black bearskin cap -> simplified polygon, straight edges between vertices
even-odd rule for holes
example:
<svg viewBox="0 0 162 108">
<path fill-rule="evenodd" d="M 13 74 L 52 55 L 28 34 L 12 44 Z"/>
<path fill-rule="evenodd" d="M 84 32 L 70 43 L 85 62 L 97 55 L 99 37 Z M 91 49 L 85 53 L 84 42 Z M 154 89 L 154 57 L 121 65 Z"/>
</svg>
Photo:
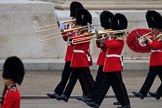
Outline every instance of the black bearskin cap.
<svg viewBox="0 0 162 108">
<path fill-rule="evenodd" d="M 100 15 L 100 19 L 101 25 L 103 28 L 110 29 L 111 27 L 111 22 L 113 18 L 113 13 L 112 13 L 109 11 L 103 11 Z"/>
<path fill-rule="evenodd" d="M 20 86 L 22 82 L 24 77 L 25 71 L 23 63 L 18 57 L 14 56 L 10 57 L 8 57 L 5 62 L 3 68 L 3 70 L 2 77 L 6 79 L 12 79 L 14 82 L 19 84 Z"/>
<path fill-rule="evenodd" d="M 70 17 L 76 17 L 77 12 L 79 9 L 83 9 L 84 8 L 82 4 L 80 2 L 74 1 L 70 4 Z"/>
<path fill-rule="evenodd" d="M 127 19 L 123 14 L 118 13 L 114 15 L 111 25 L 111 29 L 116 30 L 120 30 L 127 29 L 128 22 Z"/>
<path fill-rule="evenodd" d="M 158 29 L 162 29 L 162 18 L 160 18 L 158 25 Z"/>
<path fill-rule="evenodd" d="M 151 10 L 152 11 L 147 11 L 146 16 L 147 23 L 149 28 L 158 28 L 159 22 L 159 21 L 161 18 L 161 17 L 160 13 L 159 13 L 155 11 Z"/>
<path fill-rule="evenodd" d="M 78 12 L 76 19 L 76 25 L 86 26 L 88 23 L 91 24 L 92 24 L 92 17 L 89 11 L 85 9 L 79 9 Z"/>
</svg>

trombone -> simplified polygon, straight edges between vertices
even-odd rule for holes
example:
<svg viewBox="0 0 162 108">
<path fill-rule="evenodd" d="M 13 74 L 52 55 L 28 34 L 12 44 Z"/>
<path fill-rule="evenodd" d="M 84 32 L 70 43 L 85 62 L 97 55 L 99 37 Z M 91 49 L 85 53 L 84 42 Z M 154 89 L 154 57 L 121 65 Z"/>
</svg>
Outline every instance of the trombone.
<svg viewBox="0 0 162 108">
<path fill-rule="evenodd" d="M 66 22 L 67 23 L 71 23 L 68 25 L 70 25 L 76 21 L 76 19 L 71 19 L 73 20 L 68 20 L 62 21 L 58 20 L 60 21 L 56 21 L 58 22 L 55 24 L 46 25 L 41 27 L 35 28 L 35 32 L 37 33 L 42 32 L 53 30 L 59 28 L 64 29 L 65 27 Z"/>
<path fill-rule="evenodd" d="M 65 30 L 61 30 L 61 32 L 54 33 L 49 35 L 41 36 L 39 39 L 39 41 L 43 42 L 41 41 L 47 41 L 53 39 L 59 38 L 62 36 L 58 35 L 61 33 L 62 34 L 73 31 L 74 32 L 70 34 L 76 33 L 76 30 L 83 30 L 81 29 L 85 30 L 85 29 L 89 31 L 91 30 L 89 29 L 91 29 L 95 26 L 91 25 L 87 25 L 87 26 L 76 27 L 76 28 Z M 62 35 L 63 38 L 65 35 Z M 54 36 L 57 35 L 59 36 Z"/>
<path fill-rule="evenodd" d="M 87 37 L 84 37 L 77 36 L 78 38 L 73 37 L 76 38 L 72 40 L 72 44 L 75 44 L 73 45 L 78 44 L 89 42 L 92 42 L 93 41 L 107 39 L 108 37 L 112 37 L 109 35 L 114 34 L 122 33 L 127 34 L 129 32 L 128 29 L 120 30 L 115 30 L 107 29 L 109 30 L 104 30 L 96 31 L 98 30 L 93 31 L 90 33 L 86 35 L 83 35 Z M 107 36 L 102 36 L 105 35 Z M 102 38 L 99 38 L 100 37 Z"/>
<path fill-rule="evenodd" d="M 162 34 L 162 33 L 158 35 L 157 34 L 156 39 L 157 39 L 161 38 Z"/>
<path fill-rule="evenodd" d="M 78 36 L 74 37 L 72 38 L 74 38 L 73 41 L 76 42 L 80 43 L 84 43 L 84 41 L 87 42 L 87 39 L 92 39 L 97 40 L 106 39 L 108 37 L 112 37 L 109 35 L 114 34 L 122 33 L 127 34 L 128 32 L 128 30 L 127 29 L 121 30 L 115 30 L 107 29 L 109 30 L 104 30 L 96 31 L 98 30 L 93 31 L 86 35 L 84 35 L 85 37 Z M 106 37 L 104 36 L 102 35 L 106 35 Z M 101 38 L 98 37 L 102 36 L 101 37 Z M 81 41 L 83 42 L 80 42 Z"/>
</svg>

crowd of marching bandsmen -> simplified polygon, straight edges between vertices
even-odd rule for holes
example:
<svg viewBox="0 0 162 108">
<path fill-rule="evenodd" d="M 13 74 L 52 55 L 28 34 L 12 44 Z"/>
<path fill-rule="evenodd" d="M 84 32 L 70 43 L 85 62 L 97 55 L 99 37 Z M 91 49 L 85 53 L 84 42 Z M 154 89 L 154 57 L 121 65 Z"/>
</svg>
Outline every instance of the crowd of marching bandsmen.
<svg viewBox="0 0 162 108">
<path fill-rule="evenodd" d="M 67 42 L 67 49 L 65 59 L 65 63 L 63 71 L 62 70 L 61 80 L 55 88 L 53 93 L 46 94 L 51 98 L 55 98 L 57 100 L 62 100 L 68 102 L 74 87 L 76 84 L 77 80 L 79 80 L 81 87 L 83 95 L 76 98 L 82 101 L 89 106 L 95 108 L 99 108 L 111 85 L 117 101 L 112 104 L 117 105 L 117 108 L 131 108 L 130 102 L 126 88 L 122 78 L 123 63 L 122 59 L 123 59 L 122 53 L 124 46 L 124 36 L 127 36 L 126 41 L 129 48 L 135 52 L 142 52 L 140 53 L 150 52 L 150 65 L 148 74 L 142 87 L 138 92 L 133 91 L 132 93 L 137 97 L 144 99 L 148 93 L 153 97 L 159 100 L 162 95 L 162 83 L 158 89 L 155 93 L 149 91 L 157 74 L 162 82 L 162 17 L 157 11 L 151 10 L 146 11 L 146 19 L 148 26 L 146 29 L 142 28 L 138 28 L 128 33 L 127 27 L 128 25 L 128 21 L 125 15 L 121 13 L 113 13 L 109 11 L 102 11 L 100 15 L 100 20 L 101 26 L 104 30 L 95 30 L 93 31 L 90 29 L 95 27 L 92 23 L 92 17 L 90 12 L 79 2 L 74 1 L 70 5 L 70 17 L 73 19 L 66 21 L 62 22 L 58 22 L 59 27 L 60 26 L 63 39 Z M 20 108 L 20 95 L 18 90 L 16 86 L 16 83 L 20 85 L 22 83 L 24 76 L 24 68 L 23 64 L 19 58 L 15 56 L 7 58 L 4 64 L 2 77 L 4 78 L 4 91 L 2 95 L 1 108 Z M 98 68 L 97 74 L 95 80 L 93 78 L 90 71 L 89 67 L 93 64 L 89 46 L 91 41 L 95 41 L 97 46 L 100 50 L 97 62 Z"/>
</svg>

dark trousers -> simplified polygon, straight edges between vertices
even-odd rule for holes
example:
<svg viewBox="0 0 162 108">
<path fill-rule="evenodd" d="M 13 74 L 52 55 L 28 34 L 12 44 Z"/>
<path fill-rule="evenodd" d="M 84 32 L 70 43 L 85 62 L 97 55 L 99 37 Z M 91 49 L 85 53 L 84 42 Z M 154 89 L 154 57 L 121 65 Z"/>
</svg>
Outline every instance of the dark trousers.
<svg viewBox="0 0 162 108">
<path fill-rule="evenodd" d="M 54 91 L 56 93 L 59 95 L 63 95 L 62 94 L 67 83 L 72 71 L 72 67 L 71 69 L 70 64 L 72 62 L 69 61 L 67 62 L 65 62 L 64 68 L 62 72 L 61 79 L 61 80 L 56 87 Z"/>
<path fill-rule="evenodd" d="M 94 98 L 96 94 L 99 94 L 97 93 L 101 91 L 97 89 L 101 84 L 103 77 L 103 66 L 99 66 L 96 77 L 94 84 L 94 86 L 90 91 L 88 95 L 88 99 L 89 98 L 93 99 Z"/>
<path fill-rule="evenodd" d="M 103 100 L 106 95 L 108 90 L 109 90 L 109 89 L 111 85 L 113 89 L 114 87 L 113 91 L 114 89 L 116 93 L 117 92 L 118 99 L 121 104 L 122 105 L 126 105 L 130 104 L 130 102 L 128 96 L 127 91 L 124 84 L 122 80 L 121 73 L 122 72 L 107 72 L 105 73 L 104 74 L 103 79 L 101 84 L 98 89 L 100 89 L 100 91 L 93 100 L 95 102 L 99 105 L 101 104 Z"/>
<path fill-rule="evenodd" d="M 88 67 L 84 67 L 86 68 L 74 68 L 72 69 L 72 73 L 70 77 L 70 79 L 66 88 L 63 94 L 67 96 L 69 98 L 76 83 L 78 79 L 80 80 L 84 79 L 82 83 L 80 81 L 81 86 L 83 82 L 85 89 L 85 91 L 84 95 L 87 95 L 90 89 L 92 89 L 93 85 L 94 85 L 94 81 L 92 75 L 91 75 Z"/>
<path fill-rule="evenodd" d="M 162 66 L 153 66 L 149 68 L 149 71 L 146 78 L 144 83 L 141 89 L 140 88 L 140 93 L 144 95 L 142 96 L 147 96 L 147 94 L 151 87 L 154 81 L 156 76 L 158 75 L 161 81 L 161 85 L 159 87 L 156 92 L 161 96 L 162 96 Z"/>
<path fill-rule="evenodd" d="M 91 74 L 89 67 L 85 68 L 80 74 L 80 76 L 79 80 L 83 93 L 84 96 L 87 96 L 94 86 L 94 80 Z"/>
<path fill-rule="evenodd" d="M 87 97 L 92 99 L 92 102 L 96 97 L 95 98 L 96 94 L 98 94 L 100 91 L 101 90 L 97 88 L 101 88 L 99 87 L 102 86 L 102 81 L 104 76 L 103 67 L 104 66 L 99 66 L 95 81 L 94 86 L 88 95 L 89 96 Z M 120 101 L 120 94 L 119 96 L 118 92 L 119 94 L 118 89 L 114 88 L 114 86 L 112 86 L 112 88 L 116 97 L 117 101 L 121 102 Z M 120 73 L 119 76 L 120 74 L 120 79 L 121 81 L 119 82 L 122 82 L 122 77 Z M 101 92 L 104 93 L 108 91 L 105 89 L 106 91 Z"/>
</svg>

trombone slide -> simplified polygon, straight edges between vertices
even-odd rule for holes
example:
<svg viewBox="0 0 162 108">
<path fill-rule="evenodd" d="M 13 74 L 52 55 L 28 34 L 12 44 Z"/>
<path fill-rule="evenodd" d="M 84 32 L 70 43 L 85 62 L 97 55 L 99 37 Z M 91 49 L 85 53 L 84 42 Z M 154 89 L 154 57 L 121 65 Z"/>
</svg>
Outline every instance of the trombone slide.
<svg viewBox="0 0 162 108">
<path fill-rule="evenodd" d="M 61 33 L 59 32 L 57 33 L 52 34 L 44 36 L 43 36 L 39 38 L 39 41 L 45 41 L 53 39 L 60 37 L 62 36 L 58 35 L 60 36 L 54 36 Z M 53 37 L 52 38 L 52 36 L 53 36 Z M 48 37 L 49 37 L 49 38 L 48 39 Z"/>
<path fill-rule="evenodd" d="M 57 22 L 62 23 L 74 22 L 77 20 L 75 19 L 71 19 L 71 20 L 60 21 L 60 20 Z"/>
<path fill-rule="evenodd" d="M 55 28 L 50 28 L 41 30 L 35 29 L 35 32 L 38 33 L 48 31 L 53 30 L 59 28 L 57 27 L 53 27 Z"/>
<path fill-rule="evenodd" d="M 72 29 L 62 30 L 62 32 L 69 32 L 75 30 L 85 29 L 85 28 L 89 29 L 88 26 L 80 26 L 82 27 L 77 27 Z M 90 25 L 90 28 L 94 26 L 92 25 Z"/>
<path fill-rule="evenodd" d="M 50 24 L 52 25 L 48 25 L 37 28 L 37 30 L 46 28 L 58 25 L 59 24 Z"/>
</svg>

